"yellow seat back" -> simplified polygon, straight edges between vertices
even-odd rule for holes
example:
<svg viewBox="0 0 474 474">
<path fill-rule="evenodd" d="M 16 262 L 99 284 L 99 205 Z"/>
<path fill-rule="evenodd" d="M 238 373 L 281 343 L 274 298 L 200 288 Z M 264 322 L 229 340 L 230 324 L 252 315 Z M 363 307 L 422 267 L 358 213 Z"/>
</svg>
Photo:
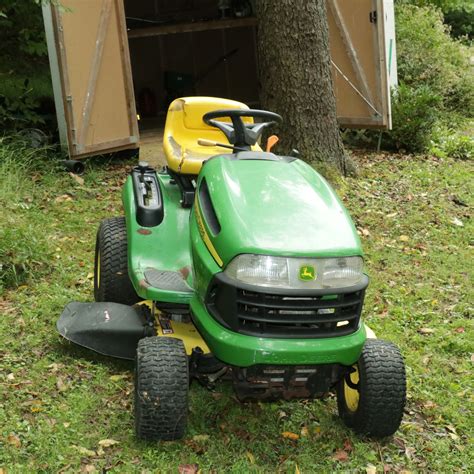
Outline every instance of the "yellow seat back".
<svg viewBox="0 0 474 474">
<path fill-rule="evenodd" d="M 249 109 L 245 104 L 235 101 L 225 99 L 209 97 L 187 97 L 174 100 L 168 110 L 164 133 L 163 144 L 165 154 L 169 168 L 173 171 L 182 174 L 195 175 L 199 174 L 203 162 L 213 156 L 220 154 L 230 153 L 233 151 L 218 147 L 206 147 L 198 145 L 198 139 L 202 138 L 227 144 L 228 140 L 222 132 L 216 128 L 206 125 L 202 118 L 206 113 L 220 109 Z M 253 119 L 249 117 L 243 117 L 245 123 L 253 123 Z M 257 151 L 261 151 L 257 144 L 253 149 Z M 218 119 L 222 121 L 230 121 L 230 119 Z"/>
</svg>

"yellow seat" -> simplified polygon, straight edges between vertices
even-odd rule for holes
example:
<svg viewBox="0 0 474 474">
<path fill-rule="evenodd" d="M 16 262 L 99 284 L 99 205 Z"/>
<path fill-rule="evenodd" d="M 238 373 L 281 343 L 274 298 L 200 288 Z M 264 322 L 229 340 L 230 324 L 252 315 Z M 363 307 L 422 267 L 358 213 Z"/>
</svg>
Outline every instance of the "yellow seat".
<svg viewBox="0 0 474 474">
<path fill-rule="evenodd" d="M 203 162 L 213 156 L 232 152 L 232 150 L 219 147 L 205 147 L 198 144 L 200 138 L 228 144 L 227 138 L 221 131 L 204 123 L 202 117 L 208 112 L 223 109 L 248 109 L 247 105 L 239 102 L 225 99 L 209 97 L 187 97 L 174 100 L 168 110 L 164 133 L 163 146 L 168 165 L 171 170 L 177 173 L 189 175 L 199 175 Z M 244 123 L 253 123 L 253 119 L 249 117 L 243 117 Z M 256 145 L 251 148 L 255 151 L 261 151 L 260 146 Z M 230 122 L 229 118 L 218 120 Z"/>
</svg>

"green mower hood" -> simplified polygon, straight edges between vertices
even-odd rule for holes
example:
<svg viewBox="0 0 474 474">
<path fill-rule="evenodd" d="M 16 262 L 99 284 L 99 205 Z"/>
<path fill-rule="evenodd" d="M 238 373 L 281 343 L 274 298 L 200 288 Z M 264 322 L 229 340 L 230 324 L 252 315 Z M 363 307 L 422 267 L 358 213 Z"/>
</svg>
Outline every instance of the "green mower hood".
<svg viewBox="0 0 474 474">
<path fill-rule="evenodd" d="M 313 168 L 302 161 L 259 159 L 256 153 L 254 159 L 239 159 L 242 153 L 233 158 L 228 155 L 213 158 L 206 163 L 201 172 L 198 187 L 199 210 L 210 240 L 224 267 L 238 254 L 256 254 L 301 257 L 362 256 L 360 241 L 352 220 L 332 188 Z"/>
</svg>

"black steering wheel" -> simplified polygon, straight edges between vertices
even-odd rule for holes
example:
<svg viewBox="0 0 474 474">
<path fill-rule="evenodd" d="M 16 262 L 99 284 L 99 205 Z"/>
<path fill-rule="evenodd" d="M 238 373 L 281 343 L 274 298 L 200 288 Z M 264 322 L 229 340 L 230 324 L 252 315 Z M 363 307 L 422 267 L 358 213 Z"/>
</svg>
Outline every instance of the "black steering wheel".
<svg viewBox="0 0 474 474">
<path fill-rule="evenodd" d="M 203 116 L 203 120 L 207 125 L 215 127 L 222 131 L 228 139 L 229 143 L 233 145 L 237 148 L 250 150 L 251 146 L 255 145 L 265 129 L 270 126 L 283 121 L 282 117 L 275 113 L 263 110 L 247 109 L 221 109 L 216 111 L 208 112 Z M 248 117 L 266 119 L 267 121 L 260 123 L 244 123 L 241 117 Z M 216 120 L 219 118 L 230 118 L 233 124 Z"/>
</svg>

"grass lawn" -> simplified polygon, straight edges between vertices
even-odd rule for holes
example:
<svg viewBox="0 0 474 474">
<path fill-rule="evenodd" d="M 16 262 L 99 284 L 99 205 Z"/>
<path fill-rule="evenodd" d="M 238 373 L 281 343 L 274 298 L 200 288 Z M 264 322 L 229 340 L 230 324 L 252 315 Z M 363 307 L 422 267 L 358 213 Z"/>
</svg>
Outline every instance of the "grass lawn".
<svg viewBox="0 0 474 474">
<path fill-rule="evenodd" d="M 361 154 L 356 157 L 361 169 L 360 177 L 342 182 L 340 192 L 362 235 L 370 283 L 364 313 L 365 319 L 378 335 L 398 343 L 407 361 L 408 403 L 401 428 L 393 438 L 377 442 L 357 437 L 338 420 L 334 396 L 318 401 L 240 404 L 224 382 L 213 393 L 193 383 L 191 390 L 190 421 L 186 438 L 179 442 L 147 444 L 134 439 L 132 411 L 133 383 L 131 365 L 97 356 L 67 343 L 56 334 L 55 323 L 63 307 L 71 300 L 91 301 L 94 241 L 97 225 L 102 218 L 121 214 L 120 189 L 132 162 L 91 159 L 83 182 L 62 171 L 56 161 L 42 153 L 20 150 L 3 142 L 0 146 L 0 281 L 4 286 L 0 294 L 0 472 L 177 472 L 180 465 L 197 464 L 203 472 L 393 472 L 465 472 L 474 470 L 472 401 L 473 329 L 472 319 L 473 233 L 471 210 L 473 205 L 472 163 L 447 159 Z M 295 433 L 292 440 L 283 436 L 283 432 Z"/>
</svg>

